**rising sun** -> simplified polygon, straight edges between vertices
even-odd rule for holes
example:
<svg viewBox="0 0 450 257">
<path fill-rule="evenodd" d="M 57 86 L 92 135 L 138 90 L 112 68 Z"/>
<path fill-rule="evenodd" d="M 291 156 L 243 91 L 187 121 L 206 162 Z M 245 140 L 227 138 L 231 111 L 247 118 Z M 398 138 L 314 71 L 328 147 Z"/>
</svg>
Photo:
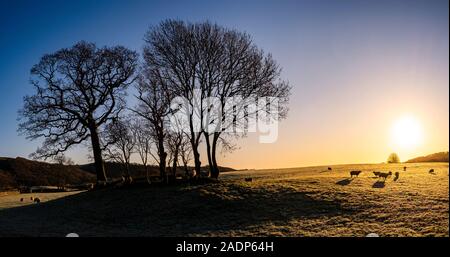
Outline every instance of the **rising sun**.
<svg viewBox="0 0 450 257">
<path fill-rule="evenodd" d="M 392 138 L 393 142 L 397 147 L 406 148 L 410 148 L 417 147 L 422 141 L 422 130 L 420 122 L 412 116 L 404 116 L 395 122 L 392 127 Z"/>
</svg>

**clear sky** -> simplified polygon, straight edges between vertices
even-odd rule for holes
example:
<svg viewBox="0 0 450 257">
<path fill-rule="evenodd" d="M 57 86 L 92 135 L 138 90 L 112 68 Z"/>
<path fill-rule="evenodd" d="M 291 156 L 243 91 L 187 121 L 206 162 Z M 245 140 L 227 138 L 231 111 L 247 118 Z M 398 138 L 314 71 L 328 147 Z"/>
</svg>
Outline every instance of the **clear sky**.
<svg viewBox="0 0 450 257">
<path fill-rule="evenodd" d="M 41 142 L 30 142 L 17 134 L 17 110 L 22 106 L 22 97 L 33 92 L 29 80 L 29 71 L 43 54 L 53 52 L 63 47 L 69 47 L 79 40 L 91 41 L 100 46 L 119 44 L 140 52 L 143 44 L 142 38 L 148 27 L 168 18 L 177 18 L 189 21 L 210 20 L 224 26 L 248 32 L 259 47 L 272 54 L 283 69 L 282 77 L 290 82 L 293 87 L 288 118 L 281 123 L 278 141 L 273 144 L 260 144 L 254 134 L 238 142 L 239 149 L 221 156 L 220 164 L 241 168 L 274 168 L 336 163 L 361 163 L 384 162 L 391 151 L 397 152 L 402 160 L 419 155 L 449 150 L 449 8 L 447 0 L 338 1 L 333 0 L 297 1 L 110 1 L 19 1 L 0 1 L 0 156 L 28 156 Z M 79 147 L 68 154 L 78 163 L 86 162 L 87 149 Z"/>
</svg>

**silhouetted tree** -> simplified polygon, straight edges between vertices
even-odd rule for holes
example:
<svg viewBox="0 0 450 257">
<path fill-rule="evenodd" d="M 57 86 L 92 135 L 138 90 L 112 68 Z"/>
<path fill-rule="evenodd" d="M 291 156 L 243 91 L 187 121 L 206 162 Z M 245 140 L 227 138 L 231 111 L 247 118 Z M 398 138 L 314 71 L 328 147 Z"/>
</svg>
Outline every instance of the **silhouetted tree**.
<svg viewBox="0 0 450 257">
<path fill-rule="evenodd" d="M 52 157 L 53 160 L 57 163 L 61 165 L 73 165 L 75 164 L 71 158 L 67 157 L 63 154 L 62 153 Z"/>
<path fill-rule="evenodd" d="M 189 177 L 189 174 L 188 165 L 192 158 L 192 149 L 190 145 L 190 141 L 188 137 L 189 136 L 184 136 L 181 141 L 179 149 L 180 155 L 182 161 L 185 174 L 186 177 Z"/>
<path fill-rule="evenodd" d="M 166 140 L 168 151 L 169 149 L 169 157 L 170 155 L 169 162 L 169 166 L 171 163 L 172 167 L 171 165 L 172 176 L 176 177 L 176 173 L 178 161 L 180 153 L 180 146 L 183 140 L 183 132 L 173 132 L 171 133 L 167 133 L 167 140 Z"/>
<path fill-rule="evenodd" d="M 160 77 L 164 78 L 165 83 L 177 96 L 181 96 L 185 98 L 190 106 L 194 106 L 195 97 L 194 90 L 200 88 L 198 83 L 197 70 L 199 62 L 198 50 L 194 25 L 190 24 L 186 24 L 180 21 L 167 20 L 154 27 L 149 30 L 144 39 L 146 43 L 144 47 L 144 52 L 145 66 L 153 70 L 157 70 Z M 198 148 L 202 132 L 195 129 L 195 115 L 192 108 L 190 113 L 187 114 L 188 117 L 187 122 L 190 129 L 190 133 L 189 137 L 193 154 L 195 167 L 197 174 L 199 174 L 201 165 Z M 199 112 L 198 118 L 202 119 L 202 112 Z M 200 90 L 202 99 L 204 90 Z"/>
<path fill-rule="evenodd" d="M 61 170 L 65 169 L 64 168 L 63 166 L 66 165 L 74 165 L 75 163 L 68 157 L 67 157 L 62 153 L 57 155 L 52 157 L 52 158 L 55 162 L 61 166 Z M 65 174 L 62 172 L 58 172 L 57 175 L 58 181 L 58 185 L 60 188 L 64 188 L 66 181 Z"/>
<path fill-rule="evenodd" d="M 398 153 L 391 153 L 388 158 L 387 162 L 390 163 L 400 163 L 400 159 L 398 155 L 396 154 Z"/>
<path fill-rule="evenodd" d="M 204 53 L 200 55 L 206 64 L 201 66 L 200 79 L 207 89 L 207 96 L 212 96 L 218 99 L 220 113 L 216 115 L 208 115 L 209 119 L 203 124 L 210 124 L 215 119 L 231 122 L 216 123 L 220 125 L 212 131 L 204 131 L 207 147 L 211 152 L 211 177 L 216 178 L 220 175 L 216 157 L 218 143 L 221 142 L 225 150 L 234 148 L 228 139 L 236 137 L 239 133 L 223 133 L 231 127 L 243 127 L 249 116 L 254 115 L 258 112 L 266 112 L 267 105 L 273 104 L 277 100 L 277 121 L 286 116 L 288 97 L 290 93 L 290 87 L 288 83 L 280 79 L 281 70 L 270 54 L 266 55 L 254 44 L 248 34 L 207 23 L 200 24 L 202 41 L 201 47 Z M 251 104 L 255 104 L 262 98 L 266 100 L 266 104 L 257 106 L 253 109 L 247 108 Z M 227 101 L 231 98 L 240 99 L 231 104 Z M 209 135 L 212 135 L 211 148 L 209 145 Z"/>
<path fill-rule="evenodd" d="M 36 89 L 35 95 L 24 97 L 24 106 L 19 112 L 20 121 L 19 132 L 27 135 L 28 139 L 44 138 L 43 145 L 31 156 L 35 158 L 46 158 L 57 155 L 67 150 L 72 146 L 83 142 L 90 138 L 94 157 L 97 176 L 97 181 L 105 181 L 106 177 L 103 162 L 101 145 L 99 134 L 103 126 L 119 115 L 124 107 L 124 101 L 125 91 L 132 81 L 137 61 L 137 54 L 121 46 L 97 48 L 93 43 L 79 42 L 72 47 L 59 50 L 55 53 L 44 55 L 39 62 L 31 69 L 32 83 Z"/>
<path fill-rule="evenodd" d="M 223 132 L 228 128 L 220 125 L 213 132 L 206 129 L 212 122 L 218 124 L 225 120 L 235 120 L 226 126 L 236 125 L 236 122 L 242 122 L 235 118 L 237 112 L 244 112 L 244 105 L 234 106 L 227 106 L 227 99 L 231 97 L 240 97 L 247 100 L 259 97 L 270 97 L 277 98 L 279 118 L 284 118 L 287 112 L 287 103 L 290 90 L 288 83 L 280 80 L 280 69 L 271 56 L 263 53 L 252 41 L 248 34 L 224 28 L 218 25 L 207 22 L 197 23 L 187 23 L 175 20 L 166 20 L 150 30 L 145 37 L 144 57 L 147 65 L 158 69 L 163 77 L 167 79 L 168 83 L 177 95 L 186 98 L 189 104 L 187 119 L 190 129 L 190 137 L 196 172 L 200 175 L 200 155 L 198 149 L 201 136 L 205 136 L 208 160 L 212 177 L 218 178 L 219 170 L 216 157 L 216 149 L 220 141 L 225 142 L 227 138 Z M 215 97 L 220 100 L 215 103 L 208 102 L 208 97 Z M 220 107 L 221 112 L 211 115 L 210 110 Z M 268 105 L 273 104 L 269 100 Z"/>
<path fill-rule="evenodd" d="M 121 163 L 124 167 L 125 173 L 125 178 L 127 182 L 131 182 L 130 173 L 130 164 L 131 156 L 135 149 L 136 143 L 136 139 L 131 129 L 129 120 L 117 119 L 110 123 L 106 126 L 105 137 L 104 141 L 106 146 L 105 147 L 105 158 Z"/>
<path fill-rule="evenodd" d="M 138 82 L 136 86 L 138 103 L 132 111 L 137 115 L 146 120 L 149 126 L 149 132 L 156 146 L 158 158 L 156 160 L 159 166 L 161 179 L 166 180 L 166 163 L 167 153 L 165 149 L 166 129 L 167 117 L 170 112 L 171 91 L 169 90 L 167 78 L 163 77 L 158 69 L 147 65 L 142 71 L 138 78 Z"/>
<path fill-rule="evenodd" d="M 147 181 L 150 185 L 149 169 L 148 165 L 149 161 L 149 155 L 151 155 L 152 140 L 153 140 L 151 131 L 149 131 L 149 127 L 147 122 L 139 117 L 136 117 L 131 127 L 131 130 L 134 135 L 136 141 L 136 145 L 135 149 L 139 156 L 146 172 Z"/>
</svg>

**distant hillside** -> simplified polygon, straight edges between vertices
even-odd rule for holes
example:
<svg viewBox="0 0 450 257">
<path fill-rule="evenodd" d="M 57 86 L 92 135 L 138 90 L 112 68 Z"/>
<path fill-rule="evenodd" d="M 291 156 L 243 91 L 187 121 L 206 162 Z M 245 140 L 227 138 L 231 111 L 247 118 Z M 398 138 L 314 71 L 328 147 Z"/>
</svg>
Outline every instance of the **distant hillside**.
<svg viewBox="0 0 450 257">
<path fill-rule="evenodd" d="M 442 152 L 431 154 L 426 156 L 416 157 L 405 162 L 409 163 L 413 163 L 430 162 L 449 162 L 449 153 L 448 151 L 446 152 Z"/>
<path fill-rule="evenodd" d="M 22 186 L 56 186 L 66 184 L 78 184 L 88 182 L 95 182 L 95 176 L 81 169 L 77 166 L 67 166 L 29 160 L 20 157 L 14 158 L 6 158 L 0 157 L 0 191 L 16 189 Z"/>
<path fill-rule="evenodd" d="M 105 166 L 106 176 L 109 178 L 116 178 L 121 177 L 124 173 L 124 169 L 123 165 L 119 163 L 107 162 L 106 162 L 104 166 Z M 131 164 L 130 167 L 130 175 L 135 178 L 142 177 L 146 177 L 146 172 L 144 166 L 139 164 Z M 94 163 L 91 163 L 87 164 L 79 165 L 79 168 L 83 170 L 92 174 L 96 174 L 95 167 Z M 149 172 L 150 176 L 158 176 L 159 172 L 158 167 L 152 166 L 149 167 Z"/>
<path fill-rule="evenodd" d="M 93 163 L 69 166 L 29 160 L 21 157 L 13 158 L 0 157 L 0 191 L 16 189 L 22 186 L 56 186 L 66 184 L 78 184 L 88 182 L 95 182 L 95 167 Z M 123 164 L 107 162 L 105 165 L 106 174 L 108 178 L 117 178 L 123 175 Z M 132 178 L 146 178 L 146 172 L 142 164 L 132 164 L 130 171 Z M 150 176 L 159 176 L 159 170 L 155 165 L 148 168 Z M 220 167 L 221 172 L 233 171 L 234 169 L 227 167 Z M 184 169 L 178 166 L 177 173 L 184 174 Z M 202 169 L 208 169 L 207 166 Z M 191 166 L 189 169 L 193 169 Z"/>
<path fill-rule="evenodd" d="M 237 170 L 229 167 L 225 167 L 219 166 L 220 173 L 221 172 L 226 172 L 235 171 Z M 201 167 L 204 169 L 209 169 L 209 165 L 205 165 L 207 166 Z"/>
<path fill-rule="evenodd" d="M 123 171 L 124 169 L 122 164 L 118 163 L 106 162 L 105 165 L 106 174 L 108 178 L 115 178 L 119 177 L 123 175 Z M 141 178 L 146 176 L 146 172 L 144 166 L 140 164 L 131 164 L 130 171 L 130 175 L 135 178 Z M 90 164 L 79 165 L 80 169 L 81 169 L 95 175 L 95 168 L 94 163 L 88 163 Z M 155 166 L 149 166 L 149 176 L 159 176 L 159 167 Z M 223 172 L 234 171 L 235 169 L 228 167 L 219 167 L 220 171 Z M 184 174 L 184 168 L 179 166 L 178 165 L 177 170 L 177 174 Z M 201 168 L 204 169 L 209 169 L 208 165 Z M 188 167 L 189 169 L 193 169 L 193 167 Z M 167 167 L 168 170 L 171 167 Z"/>
</svg>

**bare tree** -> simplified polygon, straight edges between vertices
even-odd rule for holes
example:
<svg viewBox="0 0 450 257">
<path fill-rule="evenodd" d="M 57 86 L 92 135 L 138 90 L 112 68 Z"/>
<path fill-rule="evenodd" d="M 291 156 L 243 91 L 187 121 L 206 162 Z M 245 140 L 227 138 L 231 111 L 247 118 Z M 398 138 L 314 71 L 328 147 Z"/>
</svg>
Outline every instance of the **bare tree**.
<svg viewBox="0 0 450 257">
<path fill-rule="evenodd" d="M 52 157 L 53 160 L 60 165 L 73 165 L 75 164 L 72 159 L 68 157 L 61 153 L 57 155 Z"/>
<path fill-rule="evenodd" d="M 72 160 L 71 158 L 67 157 L 62 153 L 57 155 L 52 157 L 52 158 L 57 164 L 61 166 L 60 169 L 62 170 L 60 171 L 64 170 L 64 167 L 62 166 L 66 165 L 70 166 L 75 164 Z M 60 172 L 57 175 L 59 181 L 58 184 L 59 184 L 58 187 L 63 189 L 66 183 L 66 177 L 65 177 L 63 172 Z"/>
<path fill-rule="evenodd" d="M 134 135 L 136 141 L 136 145 L 135 149 L 139 156 L 146 172 L 146 177 L 149 184 L 151 183 L 149 175 L 149 166 L 148 168 L 149 160 L 149 155 L 151 155 L 152 139 L 152 134 L 150 130 L 149 132 L 149 127 L 147 122 L 139 117 L 136 117 L 134 122 L 131 127 L 132 132 Z"/>
<path fill-rule="evenodd" d="M 24 97 L 24 107 L 19 111 L 20 124 L 18 131 L 29 139 L 45 138 L 43 144 L 31 157 L 38 158 L 46 158 L 57 155 L 68 150 L 71 146 L 79 144 L 90 138 L 94 157 L 97 176 L 97 181 L 106 181 L 106 176 L 103 164 L 101 144 L 99 134 L 105 124 L 109 123 L 113 118 L 117 117 L 124 107 L 124 101 L 125 91 L 132 81 L 137 61 L 137 54 L 121 46 L 98 48 L 92 43 L 80 42 L 69 48 L 60 50 L 55 53 L 44 55 L 39 62 L 31 69 L 32 83 L 36 89 L 35 95 Z"/>
<path fill-rule="evenodd" d="M 144 57 L 146 67 L 151 67 L 151 69 L 158 70 L 159 76 L 163 78 L 168 86 L 176 95 L 184 97 L 188 102 L 187 104 L 191 106 L 187 121 L 190 129 L 190 134 L 189 136 L 193 153 L 195 169 L 199 175 L 201 165 L 198 147 L 200 143 L 201 133 L 196 127 L 195 116 L 202 118 L 202 110 L 195 115 L 193 107 L 196 101 L 195 90 L 200 88 L 197 73 L 196 74 L 199 63 L 196 41 L 195 26 L 191 24 L 186 24 L 181 21 L 167 20 L 160 23 L 158 26 L 150 28 L 144 39 L 146 43 L 144 47 Z M 204 91 L 199 89 L 200 94 L 199 99 L 204 97 Z"/>
<path fill-rule="evenodd" d="M 107 125 L 106 130 L 104 142 L 106 143 L 105 148 L 105 158 L 121 163 L 124 167 L 124 175 L 126 182 L 131 182 L 130 168 L 130 164 L 131 156 L 134 151 L 136 143 L 136 139 L 129 125 L 130 121 L 126 120 L 117 119 Z"/>
<path fill-rule="evenodd" d="M 400 163 L 400 159 L 397 153 L 392 153 L 388 156 L 387 163 Z"/>
<path fill-rule="evenodd" d="M 286 117 L 288 98 L 290 90 L 288 83 L 280 79 L 281 70 L 270 54 L 266 54 L 255 45 L 248 34 L 226 28 L 208 22 L 194 23 L 187 23 L 175 20 L 167 20 L 149 31 L 145 37 L 146 45 L 144 49 L 144 56 L 148 65 L 157 68 L 170 85 L 174 89 L 176 94 L 185 98 L 189 106 L 187 115 L 190 128 L 191 147 L 193 151 L 195 167 L 198 175 L 200 170 L 200 156 L 198 152 L 198 147 L 202 134 L 206 140 L 207 155 L 212 177 L 218 178 L 219 170 L 216 157 L 218 142 L 224 142 L 226 146 L 231 144 L 225 141 L 231 137 L 223 132 L 245 119 L 236 119 L 245 111 L 247 116 L 255 114 L 249 112 L 248 104 L 254 104 L 257 98 L 268 98 L 267 102 L 250 112 L 265 111 L 266 106 L 274 105 L 277 100 L 278 118 Z M 245 103 L 227 105 L 228 98 L 240 97 Z M 208 128 L 211 124 L 219 124 L 212 131 Z M 211 96 L 219 101 L 210 102 Z M 214 114 L 210 110 L 221 110 Z M 234 121 L 229 123 L 223 122 L 230 119 Z"/>
<path fill-rule="evenodd" d="M 189 174 L 188 165 L 192 158 L 192 149 L 191 147 L 189 138 L 186 136 L 184 136 L 181 141 L 179 148 L 180 155 L 185 173 L 186 178 L 187 177 L 189 177 Z"/>
<path fill-rule="evenodd" d="M 166 163 L 167 153 L 165 149 L 166 127 L 167 117 L 170 112 L 171 90 L 170 92 L 166 78 L 162 77 L 160 71 L 151 67 L 144 67 L 138 79 L 137 88 L 138 92 L 136 96 L 138 103 L 132 111 L 137 115 L 143 118 L 148 122 L 150 134 L 156 146 L 158 158 L 156 159 L 159 166 L 161 179 L 166 180 Z"/>
<path fill-rule="evenodd" d="M 208 87 L 212 94 L 218 101 L 220 113 L 216 116 L 212 115 L 212 119 L 227 120 L 231 122 L 218 122 L 219 125 L 212 132 L 213 136 L 211 150 L 212 167 L 211 172 L 211 176 L 215 178 L 219 177 L 219 169 L 216 156 L 218 143 L 222 142 L 225 149 L 233 149 L 227 139 L 238 136 L 237 130 L 232 133 L 223 133 L 233 127 L 244 126 L 250 116 L 257 117 L 257 114 L 265 113 L 264 117 L 266 117 L 279 120 L 286 117 L 287 113 L 287 105 L 290 92 L 290 87 L 288 83 L 280 79 L 280 74 L 281 70 L 270 54 L 266 55 L 253 43 L 249 35 L 233 30 L 221 29 L 218 33 L 222 35 L 213 37 L 221 40 L 217 43 L 222 48 L 223 58 L 216 58 L 219 62 L 213 65 L 220 67 L 217 72 L 217 79 L 207 81 Z M 269 105 L 277 105 L 276 116 L 272 116 Z M 209 138 L 209 131 L 205 133 L 205 137 Z M 251 105 L 256 105 L 253 109 L 247 108 Z M 229 99 L 238 99 L 230 103 Z"/>
<path fill-rule="evenodd" d="M 174 177 L 176 177 L 177 166 L 180 155 L 180 146 L 183 140 L 183 132 L 173 132 L 167 134 L 167 140 L 166 140 L 169 152 L 169 157 L 170 155 L 169 162 L 169 166 L 171 163 L 171 169 L 173 178 Z"/>
</svg>

